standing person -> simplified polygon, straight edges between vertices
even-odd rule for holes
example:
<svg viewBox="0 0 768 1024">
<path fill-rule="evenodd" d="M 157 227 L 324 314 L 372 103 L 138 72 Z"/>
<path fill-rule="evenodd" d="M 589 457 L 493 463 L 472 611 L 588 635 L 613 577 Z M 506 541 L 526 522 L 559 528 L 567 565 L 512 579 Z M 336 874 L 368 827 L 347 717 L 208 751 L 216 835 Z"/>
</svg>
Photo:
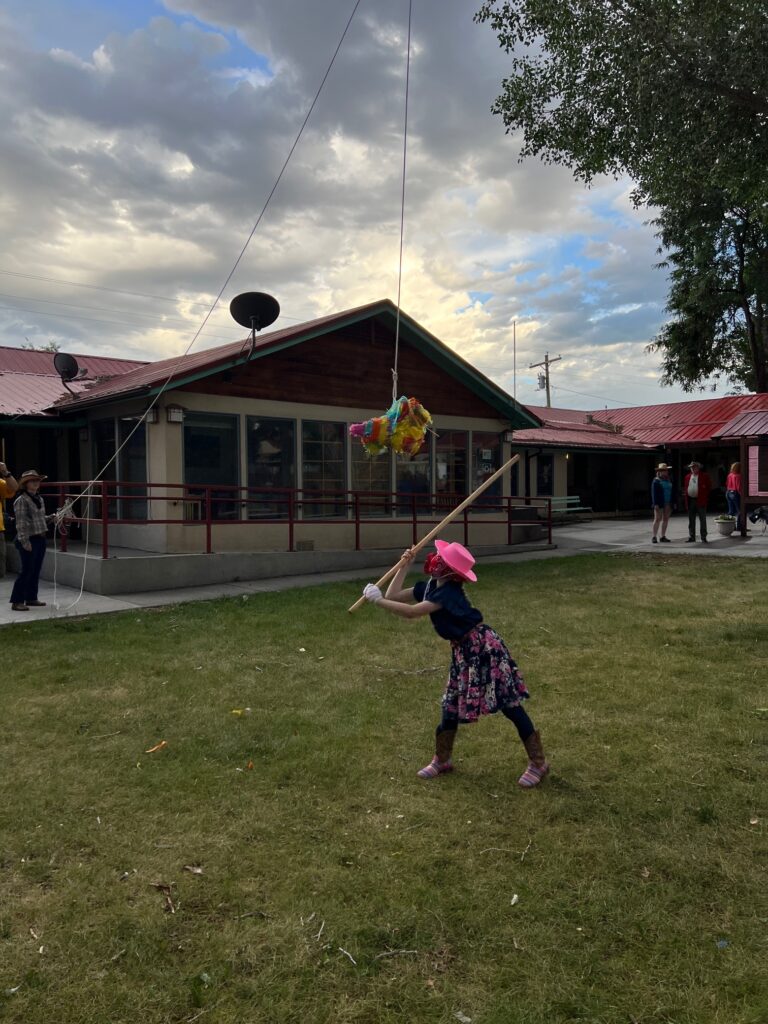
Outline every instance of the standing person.
<svg viewBox="0 0 768 1024">
<path fill-rule="evenodd" d="M 43 498 L 38 492 L 41 483 L 48 478 L 32 470 L 23 473 L 18 482 L 18 491 L 14 503 L 14 513 L 16 520 L 16 545 L 19 550 L 21 559 L 21 571 L 14 584 L 10 599 L 12 611 L 27 611 L 31 607 L 43 607 L 45 602 L 38 600 L 38 586 L 40 573 L 45 555 L 47 525 L 55 516 L 46 516 Z"/>
<path fill-rule="evenodd" d="M 15 495 L 18 489 L 17 481 L 4 462 L 0 460 L 0 578 L 5 576 L 7 563 L 5 525 L 5 500 Z"/>
<path fill-rule="evenodd" d="M 660 527 L 661 529 L 660 543 L 671 543 L 666 536 L 667 528 L 671 513 L 672 485 L 670 478 L 670 466 L 666 463 L 660 463 L 656 468 L 656 475 L 653 480 L 651 488 L 652 506 L 654 515 L 652 537 L 652 543 L 658 543 L 657 536 Z"/>
<path fill-rule="evenodd" d="M 728 508 L 728 514 L 735 516 L 737 521 L 737 528 L 740 529 L 742 524 L 741 517 L 742 479 L 740 462 L 734 462 L 731 466 L 726 481 L 726 497 Z"/>
<path fill-rule="evenodd" d="M 696 541 L 696 519 L 698 515 L 700 527 L 700 534 L 702 543 L 708 543 L 706 513 L 707 505 L 712 486 L 710 476 L 703 470 L 700 462 L 693 460 L 688 467 L 689 471 L 684 480 L 683 487 L 683 495 L 688 512 L 689 528 L 689 536 L 686 542 L 691 543 Z"/>
<path fill-rule="evenodd" d="M 452 657 L 448 681 L 442 701 L 442 719 L 436 730 L 435 754 L 430 763 L 417 773 L 422 779 L 431 779 L 453 770 L 452 751 L 459 724 L 470 724 L 483 715 L 500 712 L 515 725 L 528 755 L 529 764 L 517 783 L 524 788 L 536 787 L 549 771 L 540 736 L 521 704 L 529 695 L 524 681 L 500 636 L 484 622 L 481 612 L 470 604 L 463 588 L 464 582 L 475 582 L 477 578 L 472 569 L 475 559 L 462 544 L 436 540 L 436 553 L 429 554 L 423 566 L 429 580 L 417 582 L 413 588 L 404 588 L 404 581 L 415 556 L 410 548 L 402 555 L 406 561 L 390 583 L 385 597 L 376 585 L 368 583 L 363 592 L 367 600 L 402 618 L 413 619 L 429 615 L 436 632 L 451 643 Z"/>
</svg>

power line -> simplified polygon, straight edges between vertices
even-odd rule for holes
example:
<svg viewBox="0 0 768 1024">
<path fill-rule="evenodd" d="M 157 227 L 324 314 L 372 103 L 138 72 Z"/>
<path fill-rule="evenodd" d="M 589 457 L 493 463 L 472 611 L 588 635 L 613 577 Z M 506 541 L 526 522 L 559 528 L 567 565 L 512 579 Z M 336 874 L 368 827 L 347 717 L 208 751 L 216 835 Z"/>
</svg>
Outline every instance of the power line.
<svg viewBox="0 0 768 1024">
<path fill-rule="evenodd" d="M 77 321 L 84 321 L 136 329 L 146 329 L 153 325 L 148 325 L 109 320 L 100 318 L 95 318 L 63 313 L 52 313 L 15 306 L 0 304 L 0 309 L 4 309 L 35 314 L 55 319 L 71 319 Z M 227 343 L 232 343 L 234 339 L 221 337 L 199 330 L 194 339 L 202 335 Z"/>
<path fill-rule="evenodd" d="M 138 316 L 151 319 L 159 320 L 167 324 L 179 324 L 186 327 L 190 326 L 189 322 L 179 319 L 167 318 L 161 314 L 144 313 L 127 310 L 116 309 L 109 307 L 94 307 L 86 305 L 69 303 L 53 300 L 38 298 L 34 296 L 28 296 L 0 292 L 0 298 L 18 299 L 51 305 L 61 306 L 73 309 L 83 309 L 91 311 L 106 312 L 132 316 Z M 243 328 L 228 324 L 221 324 L 216 326 L 242 334 Z"/>
<path fill-rule="evenodd" d="M 614 399 L 607 396 L 598 396 L 593 394 L 585 393 L 571 389 L 565 388 L 559 385 L 555 385 L 553 389 L 596 399 L 600 401 L 608 401 L 613 402 L 623 407 L 630 408 L 638 408 L 643 407 L 643 403 L 630 403 L 623 400 Z"/>
<path fill-rule="evenodd" d="M 11 271 L 0 267 L 0 274 L 61 285 L 65 285 L 110 293 L 126 295 L 173 303 L 186 303 L 191 307 L 208 308 L 210 303 L 192 302 L 181 297 L 160 296 L 148 293 L 113 288 L 58 278 Z M 282 318 L 299 322 L 312 318 L 308 315 L 302 318 L 292 317 L 281 314 Z M 38 301 L 50 301 L 48 300 L 34 300 Z"/>
</svg>

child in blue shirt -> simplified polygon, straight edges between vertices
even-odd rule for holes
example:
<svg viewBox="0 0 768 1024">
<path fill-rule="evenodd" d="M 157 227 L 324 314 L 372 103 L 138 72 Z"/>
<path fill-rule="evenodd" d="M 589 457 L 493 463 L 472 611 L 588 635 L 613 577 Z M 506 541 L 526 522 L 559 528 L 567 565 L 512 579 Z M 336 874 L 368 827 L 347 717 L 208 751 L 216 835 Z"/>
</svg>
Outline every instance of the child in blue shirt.
<svg viewBox="0 0 768 1024">
<path fill-rule="evenodd" d="M 529 696 L 526 685 L 503 640 L 490 626 L 484 624 L 481 612 L 471 605 L 464 592 L 463 582 L 476 582 L 477 577 L 472 569 L 475 559 L 463 545 L 436 540 L 436 552 L 427 557 L 424 568 L 429 580 L 417 582 L 413 588 L 404 588 L 404 582 L 415 556 L 410 548 L 403 554 L 405 561 L 391 582 L 384 597 L 377 586 L 369 583 L 362 592 L 367 600 L 400 617 L 411 619 L 429 615 L 435 630 L 451 643 L 452 655 L 449 676 L 442 702 L 442 719 L 436 730 L 436 750 L 432 761 L 418 772 L 420 778 L 431 779 L 453 770 L 452 753 L 458 725 L 476 722 L 479 717 L 499 711 L 515 725 L 529 757 L 529 764 L 517 783 L 524 788 L 536 787 L 549 770 L 539 734 L 520 703 Z"/>
</svg>

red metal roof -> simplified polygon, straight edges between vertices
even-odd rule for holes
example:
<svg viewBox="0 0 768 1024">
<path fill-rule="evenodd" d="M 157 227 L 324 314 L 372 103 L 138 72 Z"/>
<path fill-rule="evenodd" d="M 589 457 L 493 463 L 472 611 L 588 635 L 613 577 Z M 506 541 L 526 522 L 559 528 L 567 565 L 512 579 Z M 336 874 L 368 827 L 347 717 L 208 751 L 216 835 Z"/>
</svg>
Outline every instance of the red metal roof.
<svg viewBox="0 0 768 1024">
<path fill-rule="evenodd" d="M 623 428 L 620 436 L 652 446 L 676 444 L 693 444 L 710 441 L 720 436 L 736 436 L 730 424 L 737 417 L 768 413 L 768 394 L 749 394 L 658 405 L 589 411 L 567 410 L 533 406 L 526 406 L 549 427 L 578 426 L 580 432 L 592 417 L 594 425 L 619 426 Z M 730 425 L 728 434 L 723 428 Z"/>
<path fill-rule="evenodd" d="M 58 408 L 65 411 L 133 394 L 150 394 L 155 390 L 200 377 L 247 360 L 251 342 L 249 336 L 231 344 L 147 364 L 108 381 L 89 387 L 76 397 L 67 397 L 56 404 Z M 474 389 L 510 419 L 538 422 L 532 417 L 501 388 L 400 310 L 401 333 L 406 326 L 411 332 L 411 337 L 420 337 L 435 356 L 451 364 L 450 372 L 458 373 L 467 386 Z M 367 317 L 385 313 L 394 317 L 398 308 L 389 300 L 384 299 L 256 337 L 255 348 L 261 353 L 309 340 L 335 326 L 345 326 Z"/>
<path fill-rule="evenodd" d="M 116 379 L 100 383 L 90 388 L 83 395 L 59 403 L 60 407 L 99 401 L 137 391 L 145 392 L 167 383 L 172 384 L 203 370 L 210 370 L 246 355 L 250 346 L 250 335 L 230 344 L 170 358 L 146 364 L 121 375 Z M 327 327 L 338 321 L 369 308 L 363 306 L 341 313 L 315 319 L 292 327 L 274 331 L 256 338 L 256 349 L 264 350 L 320 327 Z M 371 307 L 380 305 L 374 302 Z"/>
<path fill-rule="evenodd" d="M 720 434 L 722 427 L 737 415 L 748 412 L 768 411 L 768 394 L 750 394 L 712 399 L 702 399 L 679 403 L 595 411 L 592 415 L 600 421 L 623 426 L 625 434 L 652 445 L 687 444 L 709 441 Z"/>
<path fill-rule="evenodd" d="M 59 376 L 1 372 L 0 377 L 0 416 L 34 416 L 49 415 L 44 411 L 66 392 Z M 73 389 L 83 389 L 83 383 L 69 383 Z"/>
<path fill-rule="evenodd" d="M 53 362 L 55 353 L 47 351 L 21 349 L 8 346 L 0 346 L 0 373 L 11 372 L 29 374 L 36 374 L 59 377 Z M 146 364 L 139 361 L 90 355 L 73 354 L 81 369 L 86 369 L 90 376 L 113 376 Z"/>
<path fill-rule="evenodd" d="M 755 437 L 761 435 L 768 435 L 768 410 L 764 411 L 751 411 L 742 413 L 736 416 L 721 427 L 715 437 L 731 438 L 744 437 Z"/>
<path fill-rule="evenodd" d="M 651 450 L 651 447 L 623 434 L 619 434 L 601 427 L 588 425 L 580 426 L 559 426 L 555 424 L 550 424 L 541 428 L 513 431 L 513 444 L 537 444 L 562 448 L 587 448 L 609 450 L 623 450 L 644 451 Z"/>
<path fill-rule="evenodd" d="M 48 416 L 47 409 L 68 394 L 54 365 L 54 353 L 47 351 L 29 350 L 0 345 L 0 416 Z M 86 371 L 90 378 L 112 377 L 144 365 L 140 361 L 88 355 L 75 355 L 79 368 Z M 82 392 L 88 385 L 88 381 L 70 382 L 70 388 L 76 392 Z"/>
</svg>

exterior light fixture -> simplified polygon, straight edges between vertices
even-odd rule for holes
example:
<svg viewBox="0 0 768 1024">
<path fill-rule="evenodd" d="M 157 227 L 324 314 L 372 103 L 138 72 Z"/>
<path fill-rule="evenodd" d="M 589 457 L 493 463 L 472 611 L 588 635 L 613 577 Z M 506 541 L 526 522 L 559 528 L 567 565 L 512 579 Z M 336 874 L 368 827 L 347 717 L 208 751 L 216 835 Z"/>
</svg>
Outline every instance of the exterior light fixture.
<svg viewBox="0 0 768 1024">
<path fill-rule="evenodd" d="M 185 411 L 183 407 L 176 405 L 168 405 L 166 408 L 167 423 L 183 423 Z"/>
<path fill-rule="evenodd" d="M 146 411 L 144 416 L 145 422 L 153 424 L 158 422 L 158 410 L 156 404 Z"/>
<path fill-rule="evenodd" d="M 89 427 L 84 427 L 79 429 L 79 441 L 82 442 L 87 443 L 89 439 Z"/>
</svg>

